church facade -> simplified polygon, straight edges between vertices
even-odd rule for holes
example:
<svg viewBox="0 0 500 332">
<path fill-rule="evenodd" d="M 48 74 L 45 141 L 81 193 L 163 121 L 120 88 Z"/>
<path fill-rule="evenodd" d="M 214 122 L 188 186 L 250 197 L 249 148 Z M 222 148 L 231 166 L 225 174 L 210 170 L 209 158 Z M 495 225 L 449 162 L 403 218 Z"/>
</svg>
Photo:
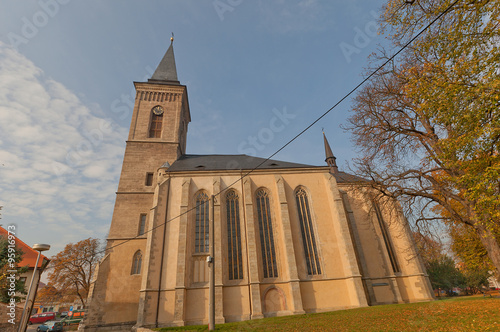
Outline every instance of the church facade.
<svg viewBox="0 0 500 332">
<path fill-rule="evenodd" d="M 368 181 L 338 170 L 328 142 L 324 139 L 327 166 L 315 166 L 265 159 L 243 155 L 191 155 L 186 153 L 186 135 L 191 119 L 186 86 L 180 84 L 177 78 L 173 48 L 171 44 L 154 74 L 147 82 L 134 82 L 137 93 L 107 245 L 108 249 L 93 280 L 85 326 L 86 331 L 120 331 L 154 327 L 204 324 L 208 323 L 208 275 L 210 198 L 213 194 L 216 323 L 255 319 L 271 316 L 310 313 L 381 304 L 414 302 L 433 300 L 433 294 L 430 283 L 416 251 L 409 228 L 397 203 L 372 200 Z"/>
</svg>

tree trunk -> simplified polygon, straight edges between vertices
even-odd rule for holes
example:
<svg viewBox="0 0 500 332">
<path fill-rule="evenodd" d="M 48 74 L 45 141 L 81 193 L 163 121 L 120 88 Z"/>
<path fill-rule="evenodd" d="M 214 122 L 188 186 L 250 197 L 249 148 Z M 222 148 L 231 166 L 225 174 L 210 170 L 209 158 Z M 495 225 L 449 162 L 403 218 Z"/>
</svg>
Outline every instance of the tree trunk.
<svg viewBox="0 0 500 332">
<path fill-rule="evenodd" d="M 78 296 L 81 302 L 83 307 L 85 308 L 85 303 L 83 298 L 81 294 L 80 293 L 78 285 L 78 283 L 79 282 L 75 281 L 76 293 Z"/>
<path fill-rule="evenodd" d="M 487 250 L 488 256 L 491 260 L 497 271 L 496 271 L 500 276 L 500 244 L 490 230 L 486 227 L 478 223 L 474 225 L 477 232 L 482 243 Z"/>
</svg>

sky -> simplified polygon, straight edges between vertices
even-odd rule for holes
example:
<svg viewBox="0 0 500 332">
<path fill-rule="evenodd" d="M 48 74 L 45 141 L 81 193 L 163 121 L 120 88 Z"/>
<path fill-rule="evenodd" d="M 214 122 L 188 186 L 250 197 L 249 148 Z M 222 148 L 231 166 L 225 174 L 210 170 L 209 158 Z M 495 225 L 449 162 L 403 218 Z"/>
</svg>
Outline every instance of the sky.
<svg viewBox="0 0 500 332">
<path fill-rule="evenodd" d="M 363 79 L 369 56 L 385 38 L 377 33 L 377 19 L 381 12 L 383 1 L 291 0 L 160 0 L 142 1 L 50 0 L 28 1 L 0 0 L 0 187 L 1 225 L 14 225 L 17 236 L 29 245 L 40 243 L 50 244 L 49 257 L 64 249 L 65 245 L 91 237 L 104 239 L 109 229 L 135 95 L 133 82 L 149 79 L 169 46 L 172 32 L 178 77 L 181 83 L 187 86 L 192 120 L 188 127 L 187 154 L 247 154 L 267 158 L 331 107 Z M 353 159 L 359 155 L 349 133 L 339 126 L 347 124 L 352 98 L 342 103 L 273 159 L 315 165 L 325 165 L 322 133 L 324 129 L 341 170 L 348 171 Z"/>
</svg>

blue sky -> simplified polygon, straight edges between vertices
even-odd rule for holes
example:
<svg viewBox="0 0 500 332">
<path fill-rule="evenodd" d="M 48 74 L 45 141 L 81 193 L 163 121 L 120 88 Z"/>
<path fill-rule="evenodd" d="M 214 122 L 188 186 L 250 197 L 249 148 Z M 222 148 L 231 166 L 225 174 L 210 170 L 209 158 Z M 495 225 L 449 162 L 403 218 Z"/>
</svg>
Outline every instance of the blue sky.
<svg viewBox="0 0 500 332">
<path fill-rule="evenodd" d="M 28 244 L 47 243 L 52 245 L 49 256 L 63 249 L 65 244 L 91 237 L 104 238 L 109 228 L 133 103 L 133 81 L 144 81 L 150 77 L 169 46 L 172 31 L 175 35 L 174 47 L 179 81 L 187 85 L 192 119 L 189 125 L 187 151 L 193 154 L 226 154 L 251 153 L 260 157 L 268 157 L 339 100 L 346 93 L 361 81 L 368 56 L 385 38 L 376 34 L 376 20 L 382 7 L 382 1 L 273 0 L 85 1 L 69 0 L 7 1 L 0 1 L 0 203 L 3 207 L 1 225 L 15 224 L 18 236 Z M 324 151 L 320 128 L 324 128 L 341 170 L 357 155 L 349 136 L 339 126 L 345 123 L 351 105 L 348 99 L 286 149 L 278 154 L 275 159 L 324 166 Z M 278 130 L 272 126 L 273 118 L 289 114 Z"/>
</svg>

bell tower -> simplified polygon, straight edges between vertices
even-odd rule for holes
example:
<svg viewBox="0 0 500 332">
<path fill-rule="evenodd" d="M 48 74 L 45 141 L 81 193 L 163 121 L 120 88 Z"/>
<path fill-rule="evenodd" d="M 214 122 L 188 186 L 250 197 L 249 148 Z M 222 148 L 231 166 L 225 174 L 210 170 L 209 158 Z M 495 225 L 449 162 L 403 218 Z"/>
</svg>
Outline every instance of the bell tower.
<svg viewBox="0 0 500 332">
<path fill-rule="evenodd" d="M 96 280 L 92 287 L 92 302 L 88 316 L 89 331 L 101 331 L 100 325 L 104 322 L 115 322 L 125 319 L 134 321 L 138 311 L 142 284 L 141 267 L 149 259 L 146 255 L 149 230 L 152 226 L 154 215 L 151 211 L 157 185 L 158 169 L 167 162 L 171 164 L 185 153 L 187 130 L 190 119 L 190 113 L 186 86 L 180 84 L 177 77 L 172 38 L 170 46 L 151 78 L 146 82 L 134 82 L 136 97 L 122 167 L 111 224 L 107 239 L 107 249 L 112 248 L 100 264 Z M 111 310 L 116 303 L 120 303 L 119 310 Z"/>
<path fill-rule="evenodd" d="M 116 240 L 135 237 L 142 234 L 147 224 L 146 219 L 153 201 L 153 194 L 157 183 L 158 169 L 166 162 L 171 164 L 186 152 L 186 141 L 188 125 L 190 121 L 190 113 L 186 86 L 180 84 L 177 77 L 172 40 L 168 49 L 153 75 L 147 82 L 134 82 L 136 93 L 135 103 L 130 126 L 118 188 L 113 216 L 108 239 Z"/>
<path fill-rule="evenodd" d="M 158 168 L 166 162 L 171 164 L 186 152 L 186 140 L 188 125 L 190 121 L 190 113 L 186 86 L 180 84 L 177 77 L 173 46 L 173 36 L 170 46 L 151 78 L 146 82 L 134 82 L 136 96 L 129 134 L 127 142 L 118 191 L 128 191 L 139 192 L 144 190 L 153 191 L 151 184 Z"/>
</svg>

